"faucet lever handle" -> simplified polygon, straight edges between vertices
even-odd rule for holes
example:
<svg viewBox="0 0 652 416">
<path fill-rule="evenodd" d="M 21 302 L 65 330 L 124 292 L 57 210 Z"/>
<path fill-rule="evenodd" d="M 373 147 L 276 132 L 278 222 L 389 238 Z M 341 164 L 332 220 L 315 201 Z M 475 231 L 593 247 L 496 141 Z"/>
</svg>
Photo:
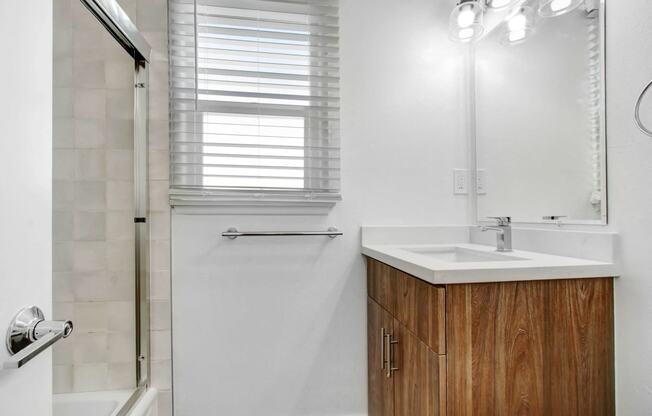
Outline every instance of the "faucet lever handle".
<svg viewBox="0 0 652 416">
<path fill-rule="evenodd" d="M 511 217 L 507 216 L 503 216 L 505 217 L 488 217 L 488 218 L 496 220 L 499 226 L 506 226 L 511 224 Z"/>
</svg>

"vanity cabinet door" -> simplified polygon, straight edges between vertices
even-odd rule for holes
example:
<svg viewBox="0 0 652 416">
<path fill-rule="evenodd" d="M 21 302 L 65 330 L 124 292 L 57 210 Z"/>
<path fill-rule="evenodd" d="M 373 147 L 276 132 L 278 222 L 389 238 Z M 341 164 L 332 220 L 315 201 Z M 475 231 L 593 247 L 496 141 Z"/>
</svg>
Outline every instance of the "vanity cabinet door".
<svg viewBox="0 0 652 416">
<path fill-rule="evenodd" d="M 387 343 L 387 336 L 393 333 L 394 329 L 394 320 L 392 316 L 377 303 L 368 296 L 368 400 L 369 416 L 394 416 L 394 377 L 387 377 L 387 367 L 389 364 L 389 353 Z"/>
<path fill-rule="evenodd" d="M 431 349 L 438 354 L 446 354 L 445 327 L 445 287 L 432 285 L 395 269 L 397 298 L 396 303 L 396 316 L 401 323 L 414 333 Z"/>
<path fill-rule="evenodd" d="M 446 363 L 445 356 L 434 352 L 405 326 L 394 320 L 394 339 L 399 342 L 394 346 L 392 364 L 397 370 L 393 373 L 395 394 L 395 416 L 437 416 L 445 414 L 446 382 Z"/>
</svg>

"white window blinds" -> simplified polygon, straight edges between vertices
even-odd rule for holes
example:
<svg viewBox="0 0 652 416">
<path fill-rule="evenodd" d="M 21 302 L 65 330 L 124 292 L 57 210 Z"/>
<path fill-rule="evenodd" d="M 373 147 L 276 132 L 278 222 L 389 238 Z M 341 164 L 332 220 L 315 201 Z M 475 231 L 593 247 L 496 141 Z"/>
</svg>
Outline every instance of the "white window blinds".
<svg viewBox="0 0 652 416">
<path fill-rule="evenodd" d="M 314 201 L 325 204 L 338 200 L 340 189 L 338 0 L 170 0 L 171 168 L 171 199 L 173 204 L 187 204 L 261 200 L 268 201 Z"/>
</svg>

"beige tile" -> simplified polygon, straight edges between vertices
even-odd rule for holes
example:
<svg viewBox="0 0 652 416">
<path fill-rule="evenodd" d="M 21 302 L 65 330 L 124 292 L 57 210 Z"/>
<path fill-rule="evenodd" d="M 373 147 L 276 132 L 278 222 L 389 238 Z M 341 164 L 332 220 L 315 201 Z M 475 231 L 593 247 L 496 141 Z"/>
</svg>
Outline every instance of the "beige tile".
<svg viewBox="0 0 652 416">
<path fill-rule="evenodd" d="M 103 149 L 106 143 L 106 120 L 99 118 L 101 119 L 78 119 L 74 121 L 74 128 L 75 133 L 74 137 L 75 147 L 80 149 L 84 148 Z"/>
<path fill-rule="evenodd" d="M 73 215 L 72 211 L 66 211 L 54 210 L 53 213 L 53 241 L 60 242 L 73 240 Z"/>
<path fill-rule="evenodd" d="M 169 150 L 169 122 L 166 118 L 166 120 L 150 120 L 149 125 L 149 150 Z"/>
<path fill-rule="evenodd" d="M 170 214 L 166 212 L 153 212 L 150 216 L 150 238 L 153 240 L 168 240 L 170 237 Z"/>
<path fill-rule="evenodd" d="M 106 269 L 106 243 L 101 241 L 81 241 L 74 243 L 74 270 L 78 272 L 101 271 Z"/>
<path fill-rule="evenodd" d="M 74 102 L 74 115 L 76 119 L 106 119 L 106 94 L 105 90 L 99 89 L 85 89 L 80 88 L 75 89 Z"/>
<path fill-rule="evenodd" d="M 105 150 L 86 149 L 82 150 L 75 150 L 75 172 L 77 180 L 102 180 L 106 179 L 106 154 Z"/>
<path fill-rule="evenodd" d="M 106 390 L 108 386 L 108 364 L 104 363 L 99 364 L 75 365 L 73 371 L 73 390 L 76 392 L 99 391 Z"/>
<path fill-rule="evenodd" d="M 106 133 L 107 135 L 107 148 L 112 149 L 118 149 L 133 150 L 133 120 L 111 120 L 107 125 Z"/>
<path fill-rule="evenodd" d="M 113 363 L 108 365 L 108 376 L 107 387 L 111 390 L 116 390 L 133 389 L 136 385 L 136 367 L 135 363 Z"/>
<path fill-rule="evenodd" d="M 149 102 L 149 114 L 150 120 L 169 120 L 169 104 L 168 106 L 169 99 L 167 91 L 150 91 Z"/>
<path fill-rule="evenodd" d="M 103 241 L 106 237 L 106 214 L 103 212 L 79 211 L 75 213 L 74 222 L 74 239 L 80 241 Z"/>
<path fill-rule="evenodd" d="M 95 22 L 97 26 L 84 28 L 81 27 L 73 28 L 73 53 L 76 60 L 81 59 L 102 59 L 104 56 L 104 52 L 102 47 L 98 47 L 98 45 L 102 45 L 104 37 L 104 29 Z"/>
<path fill-rule="evenodd" d="M 68 210 L 73 208 L 75 204 L 75 189 L 73 181 L 63 180 L 53 180 L 53 209 L 62 210 Z"/>
<path fill-rule="evenodd" d="M 100 271 L 96 272 L 77 273 L 75 277 L 74 291 L 76 300 L 86 302 L 102 302 L 125 301 L 133 301 L 135 290 L 134 272 L 113 272 Z"/>
<path fill-rule="evenodd" d="M 108 302 L 107 305 L 109 313 L 109 330 L 116 332 L 135 333 L 135 305 L 133 300 L 129 301 L 117 302 Z"/>
<path fill-rule="evenodd" d="M 66 272 L 73 271 L 74 267 L 74 246 L 72 242 L 65 242 L 61 243 L 55 242 L 53 245 L 53 272 Z"/>
<path fill-rule="evenodd" d="M 149 183 L 150 205 L 150 210 L 153 211 L 168 212 L 170 207 L 169 206 L 169 181 L 154 180 L 150 180 Z"/>
<path fill-rule="evenodd" d="M 135 270 L 135 249 L 134 242 L 130 241 L 108 241 L 106 244 L 106 258 L 107 270 L 116 272 L 127 271 L 131 271 Z"/>
<path fill-rule="evenodd" d="M 165 150 L 150 150 L 148 155 L 149 157 L 149 178 L 152 180 L 169 180 L 169 152 Z"/>
<path fill-rule="evenodd" d="M 110 89 L 132 89 L 134 82 L 134 70 L 133 61 L 125 55 L 123 59 L 105 59 L 105 65 L 106 87 Z"/>
<path fill-rule="evenodd" d="M 97 21 L 89 11 L 81 4 L 77 2 L 73 1 L 71 8 L 72 20 L 72 24 L 74 28 L 81 29 L 85 29 L 94 30 L 95 32 L 99 32 L 103 29 L 97 27 Z"/>
<path fill-rule="evenodd" d="M 160 271 L 156 272 L 150 272 L 150 298 L 154 300 L 169 300 L 171 296 L 170 287 L 170 271 Z"/>
<path fill-rule="evenodd" d="M 53 147 L 56 149 L 70 149 L 74 147 L 74 141 L 75 135 L 74 122 L 72 118 L 55 118 L 53 121 Z"/>
<path fill-rule="evenodd" d="M 154 360 L 158 360 L 171 359 L 171 333 L 168 329 L 163 331 L 151 331 L 151 358 Z"/>
<path fill-rule="evenodd" d="M 152 331 L 163 330 L 169 330 L 171 325 L 170 324 L 171 319 L 170 302 L 168 301 L 160 301 L 152 300 L 150 304 L 151 311 L 150 318 L 150 325 Z"/>
<path fill-rule="evenodd" d="M 159 389 L 171 389 L 171 360 L 152 360 L 151 365 L 151 370 L 152 382 L 153 386 Z"/>
<path fill-rule="evenodd" d="M 167 30 L 167 0 L 138 0 L 137 5 L 137 14 L 138 26 L 141 31 L 163 31 Z"/>
<path fill-rule="evenodd" d="M 106 88 L 105 75 L 105 68 L 103 56 L 86 58 L 75 56 L 73 64 L 73 74 L 75 87 L 88 88 Z"/>
<path fill-rule="evenodd" d="M 71 272 L 54 272 L 52 277 L 53 297 L 53 302 L 71 302 L 75 300 L 74 284 L 75 282 L 75 274 Z"/>
<path fill-rule="evenodd" d="M 74 150 L 68 149 L 53 149 L 53 180 L 75 180 L 75 163 Z"/>
<path fill-rule="evenodd" d="M 108 335 L 105 333 L 84 333 L 77 329 L 76 334 L 72 335 L 68 338 L 74 341 L 74 362 L 75 366 L 85 364 L 95 364 L 107 362 L 108 352 Z"/>
<path fill-rule="evenodd" d="M 162 92 L 168 94 L 169 89 L 168 62 L 153 61 L 150 66 L 149 80 L 150 90 L 156 92 Z"/>
<path fill-rule="evenodd" d="M 151 270 L 152 272 L 163 271 L 170 271 L 170 242 L 166 240 L 154 240 L 150 242 L 150 258 Z"/>
<path fill-rule="evenodd" d="M 108 335 L 109 342 L 108 347 L 108 363 L 131 363 L 135 372 L 136 353 L 135 346 L 135 332 L 113 332 Z"/>
<path fill-rule="evenodd" d="M 75 328 L 79 334 L 87 332 L 100 333 L 106 333 L 108 330 L 109 317 L 107 304 L 104 302 L 89 302 L 85 303 L 79 302 L 75 304 Z M 100 341 L 102 341 L 106 348 L 106 338 Z M 76 343 L 81 343 L 81 341 L 77 339 Z"/>
<path fill-rule="evenodd" d="M 111 210 L 132 210 L 134 207 L 134 196 L 133 183 L 129 181 L 115 181 L 107 181 L 106 186 L 106 192 L 107 208 Z"/>
<path fill-rule="evenodd" d="M 75 319 L 74 313 L 75 309 L 75 304 L 72 302 L 53 302 L 53 319 L 58 320 L 70 320 L 74 321 Z"/>
<path fill-rule="evenodd" d="M 128 240 L 134 241 L 135 235 L 135 228 L 133 216 L 133 211 L 127 210 L 123 211 L 109 211 L 106 215 L 106 232 L 107 240 L 111 241 Z"/>
<path fill-rule="evenodd" d="M 53 89 L 53 118 L 72 118 L 74 113 L 74 90 L 71 88 L 62 88 L 58 87 Z"/>
<path fill-rule="evenodd" d="M 53 2 L 53 27 L 72 27 L 72 13 L 71 0 L 58 0 Z"/>
<path fill-rule="evenodd" d="M 103 181 L 86 181 L 82 182 L 77 182 L 74 187 L 75 193 L 75 207 L 81 210 L 100 210 L 106 208 L 106 183 Z"/>
<path fill-rule="evenodd" d="M 69 393 L 73 391 L 73 365 L 53 365 L 53 393 L 57 394 L 62 393 Z"/>
<path fill-rule="evenodd" d="M 62 25 L 55 25 L 53 29 L 53 58 L 69 58 L 73 56 L 73 29 Z"/>
<path fill-rule="evenodd" d="M 134 103 L 133 88 L 126 90 L 106 90 L 106 116 L 108 120 L 132 120 L 134 116 Z"/>
<path fill-rule="evenodd" d="M 74 345 L 72 341 L 72 334 L 71 336 L 56 343 L 52 346 L 53 350 L 53 363 L 56 365 L 70 365 L 74 364 Z"/>
<path fill-rule="evenodd" d="M 126 180 L 133 183 L 134 175 L 133 154 L 133 150 L 108 150 L 106 154 L 107 178 L 111 180 Z"/>
<path fill-rule="evenodd" d="M 69 56 L 62 56 L 54 59 L 53 68 L 53 87 L 65 87 L 69 88 L 74 85 L 73 76 L 73 59 Z"/>
</svg>

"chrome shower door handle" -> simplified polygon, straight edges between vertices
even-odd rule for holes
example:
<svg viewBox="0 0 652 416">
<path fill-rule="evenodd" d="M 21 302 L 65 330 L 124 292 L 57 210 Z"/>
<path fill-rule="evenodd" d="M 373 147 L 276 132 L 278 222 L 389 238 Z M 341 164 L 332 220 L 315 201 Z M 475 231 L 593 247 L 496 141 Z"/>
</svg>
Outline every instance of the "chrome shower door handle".
<svg viewBox="0 0 652 416">
<path fill-rule="evenodd" d="M 6 337 L 6 346 L 12 357 L 3 363 L 3 369 L 16 369 L 21 367 L 57 341 L 70 335 L 73 330 L 73 325 L 71 321 L 45 321 L 42 310 L 35 306 L 21 309 L 16 315 L 9 326 Z"/>
</svg>

